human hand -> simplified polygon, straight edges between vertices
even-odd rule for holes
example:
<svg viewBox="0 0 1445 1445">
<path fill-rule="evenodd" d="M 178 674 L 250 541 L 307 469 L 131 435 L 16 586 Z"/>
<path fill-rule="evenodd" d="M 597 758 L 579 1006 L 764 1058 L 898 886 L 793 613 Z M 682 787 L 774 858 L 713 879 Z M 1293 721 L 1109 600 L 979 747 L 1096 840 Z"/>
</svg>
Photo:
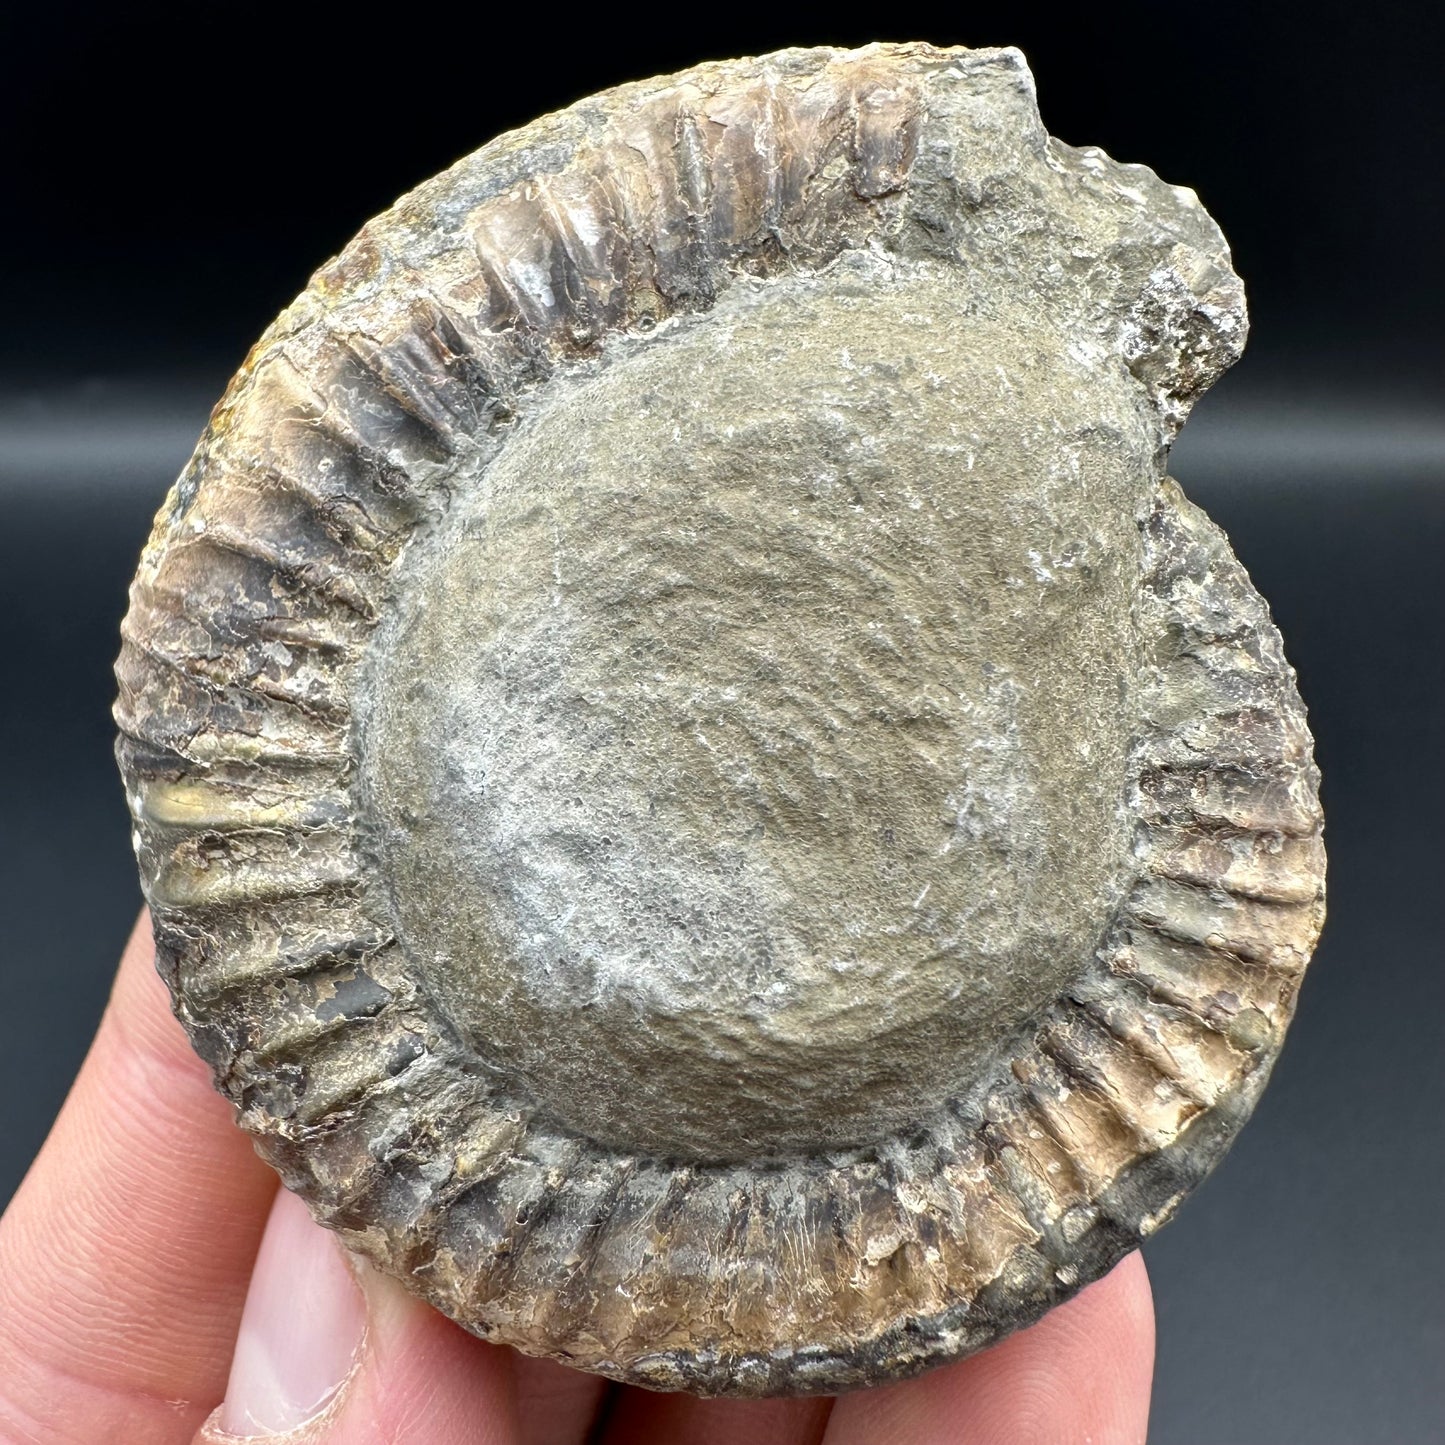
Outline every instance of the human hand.
<svg viewBox="0 0 1445 1445">
<path fill-rule="evenodd" d="M 839 1397 L 757 1401 L 709 1400 L 630 1389 L 476 1340 L 385 1278 L 347 1256 L 255 1155 L 170 1014 L 143 917 L 125 950 L 113 993 L 94 1043 L 46 1145 L 0 1223 L 0 1445 L 226 1445 L 238 1437 L 306 1445 L 723 1445 L 1024 1445 L 1138 1445 L 1145 1437 L 1153 1355 L 1153 1308 L 1143 1264 L 1137 1253 L 1063 1307 L 989 1351 L 907 1382 Z"/>
</svg>

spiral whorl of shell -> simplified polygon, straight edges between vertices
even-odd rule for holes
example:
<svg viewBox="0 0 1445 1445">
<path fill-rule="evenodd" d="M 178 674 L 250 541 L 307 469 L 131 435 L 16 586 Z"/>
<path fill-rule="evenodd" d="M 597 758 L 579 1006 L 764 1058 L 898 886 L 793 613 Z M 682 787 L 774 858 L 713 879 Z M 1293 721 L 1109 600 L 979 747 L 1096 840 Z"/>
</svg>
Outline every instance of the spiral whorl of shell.
<svg viewBox="0 0 1445 1445">
<path fill-rule="evenodd" d="M 478 1334 L 643 1385 L 732 1395 L 819 1391 L 902 1376 L 987 1344 L 1088 1283 L 1161 1222 L 1222 1154 L 1266 1082 L 1323 916 L 1321 816 L 1304 712 L 1267 611 L 1220 534 L 1162 475 L 1163 456 L 1192 401 L 1240 352 L 1243 300 L 1220 234 L 1189 192 L 1044 135 L 1018 53 L 901 45 L 783 53 L 623 87 L 500 138 L 402 199 L 325 268 L 252 350 L 160 514 L 136 579 L 119 664 L 119 751 L 162 968 L 180 1018 L 263 1155 L 345 1241 Z M 1091 373 L 1122 397 L 1103 432 L 1138 462 L 1110 566 L 1130 580 L 1120 860 L 1098 889 L 1114 901 L 1073 976 L 1008 1032 L 948 1097 L 925 1097 L 906 1128 L 747 1153 L 743 1129 L 712 1157 L 693 1131 L 663 1149 L 573 1127 L 479 1042 L 400 919 L 364 751 L 391 702 L 377 691 L 420 560 L 566 397 L 743 304 L 793 288 L 880 295 L 901 278 L 946 298 L 964 350 L 971 316 L 1039 315 L 1067 343 L 1085 411 Z"/>
</svg>

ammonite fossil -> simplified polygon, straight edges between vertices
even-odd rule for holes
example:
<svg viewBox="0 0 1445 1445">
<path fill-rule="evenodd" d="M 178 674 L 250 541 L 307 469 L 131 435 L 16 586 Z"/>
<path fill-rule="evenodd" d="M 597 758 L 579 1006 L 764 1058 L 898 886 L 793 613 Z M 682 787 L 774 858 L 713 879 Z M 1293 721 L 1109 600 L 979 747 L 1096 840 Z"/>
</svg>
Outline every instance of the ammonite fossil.
<svg viewBox="0 0 1445 1445">
<path fill-rule="evenodd" d="M 135 582 L 120 663 L 119 748 L 163 970 L 179 1016 L 262 1154 L 344 1240 L 479 1335 L 653 1388 L 740 1394 L 821 1391 L 902 1376 L 985 1345 L 1080 1288 L 1161 1223 L 1220 1156 L 1265 1084 L 1323 915 L 1321 816 L 1303 709 L 1266 609 L 1218 531 L 1163 474 L 1169 445 L 1195 398 L 1241 351 L 1245 306 L 1222 236 L 1190 191 L 1046 136 L 1019 53 L 909 45 L 783 52 L 614 89 L 489 143 L 372 221 L 256 344 L 161 512 Z"/>
</svg>

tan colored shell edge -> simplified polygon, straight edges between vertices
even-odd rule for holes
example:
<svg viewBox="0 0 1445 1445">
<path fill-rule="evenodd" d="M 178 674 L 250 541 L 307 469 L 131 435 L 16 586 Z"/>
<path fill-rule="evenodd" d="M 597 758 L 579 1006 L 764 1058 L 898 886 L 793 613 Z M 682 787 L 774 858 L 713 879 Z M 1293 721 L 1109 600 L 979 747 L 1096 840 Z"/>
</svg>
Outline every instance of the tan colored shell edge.
<svg viewBox="0 0 1445 1445">
<path fill-rule="evenodd" d="M 824 1390 L 906 1373 L 987 1343 L 1094 1277 L 1164 1216 L 1226 1146 L 1268 1070 L 1318 927 L 1323 862 L 1308 733 L 1268 616 L 1215 532 L 1172 493 L 1155 513 L 1145 596 L 1159 612 L 1161 717 L 1138 751 L 1141 877 L 1089 977 L 990 1084 L 908 1140 L 866 1154 L 758 1167 L 685 1168 L 610 1155 L 538 1125 L 525 1102 L 493 1093 L 407 972 L 367 884 L 367 859 L 354 830 L 348 692 L 405 536 L 444 502 L 455 461 L 496 450 L 525 395 L 560 366 L 590 364 L 615 329 L 648 330 L 672 308 L 702 309 L 733 274 L 822 265 L 843 246 L 886 244 L 919 201 L 909 190 L 931 75 L 952 66 L 1010 88 L 1028 83 L 1013 53 L 896 48 L 790 54 L 753 65 L 716 66 L 593 101 L 499 141 L 401 202 L 319 277 L 253 352 L 162 516 L 138 578 L 121 661 L 121 752 L 163 963 L 180 1015 L 262 1149 L 329 1224 L 477 1332 L 635 1382 L 716 1394 Z M 1238 318 L 1193 338 L 1140 349 L 1140 381 L 1186 403 L 1243 339 Z M 753 210 L 717 205 L 718 187 L 761 157 L 802 156 L 793 181 L 739 183 Z M 633 249 L 598 249 L 568 216 L 605 203 Z M 1171 670 L 1211 700 L 1183 729 L 1167 717 Z M 1229 282 L 1212 278 L 1194 310 L 1228 314 Z M 658 214 L 686 216 L 684 231 L 648 230 Z M 540 155 L 556 155 L 558 169 L 533 180 Z M 703 234 L 723 214 L 732 232 Z"/>
</svg>

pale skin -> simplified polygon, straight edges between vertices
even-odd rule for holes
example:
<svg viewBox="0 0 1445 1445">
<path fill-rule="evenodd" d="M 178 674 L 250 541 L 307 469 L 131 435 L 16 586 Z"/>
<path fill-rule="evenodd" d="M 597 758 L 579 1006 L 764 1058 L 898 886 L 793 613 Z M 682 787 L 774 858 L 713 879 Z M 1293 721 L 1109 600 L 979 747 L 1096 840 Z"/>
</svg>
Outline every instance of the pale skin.
<svg viewBox="0 0 1445 1445">
<path fill-rule="evenodd" d="M 345 1257 L 259 1161 L 171 1015 L 143 917 L 128 944 L 98 1033 L 48 1141 L 0 1223 L 0 1445 L 223 1445 L 241 1438 L 303 1445 L 883 1445 L 1138 1445 L 1145 1440 L 1154 1348 L 1153 1312 L 1144 1265 L 1136 1253 L 1064 1306 L 988 1351 L 909 1382 L 829 1399 L 710 1401 L 633 1390 L 476 1340 L 381 1276 Z M 333 1322 L 311 1336 L 311 1322 Z"/>
</svg>

